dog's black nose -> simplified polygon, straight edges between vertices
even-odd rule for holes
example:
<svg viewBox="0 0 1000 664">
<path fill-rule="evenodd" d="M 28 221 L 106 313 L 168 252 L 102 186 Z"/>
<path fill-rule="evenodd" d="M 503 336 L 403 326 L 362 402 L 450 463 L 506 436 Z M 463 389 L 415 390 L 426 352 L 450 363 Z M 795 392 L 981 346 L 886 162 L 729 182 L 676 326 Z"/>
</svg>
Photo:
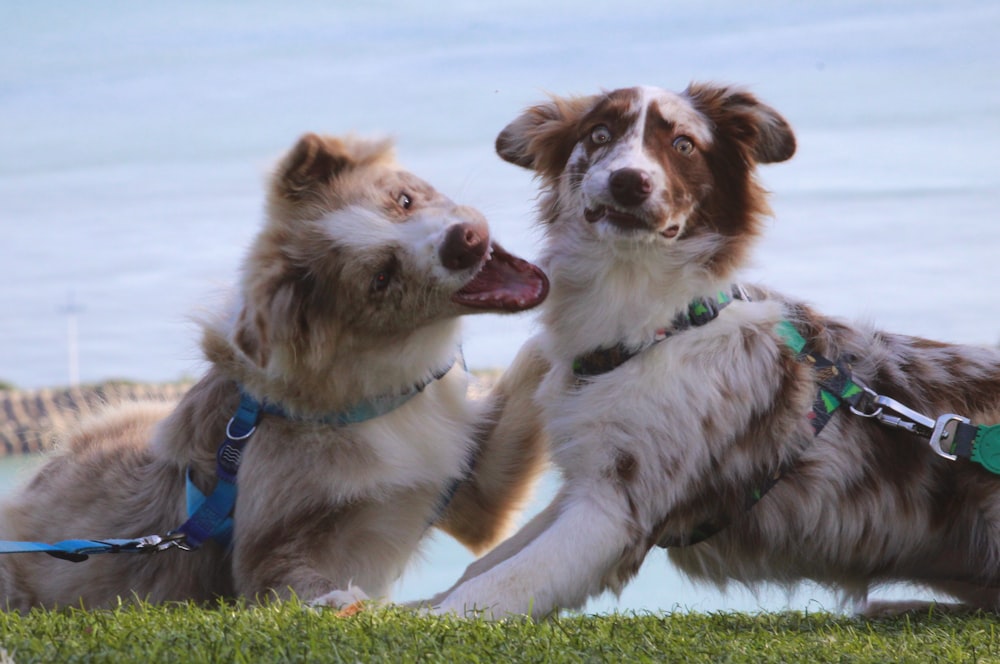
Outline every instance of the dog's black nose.
<svg viewBox="0 0 1000 664">
<path fill-rule="evenodd" d="M 443 266 L 452 270 L 460 270 L 469 268 L 479 263 L 489 248 L 489 234 L 486 226 L 472 223 L 458 223 L 449 228 L 444 240 L 439 249 L 439 256 Z"/>
<path fill-rule="evenodd" d="M 653 189 L 653 184 L 649 174 L 642 170 L 633 168 L 623 168 L 613 172 L 609 179 L 609 186 L 610 192 L 615 201 L 624 206 L 634 206 L 643 203 L 650 195 Z"/>
</svg>

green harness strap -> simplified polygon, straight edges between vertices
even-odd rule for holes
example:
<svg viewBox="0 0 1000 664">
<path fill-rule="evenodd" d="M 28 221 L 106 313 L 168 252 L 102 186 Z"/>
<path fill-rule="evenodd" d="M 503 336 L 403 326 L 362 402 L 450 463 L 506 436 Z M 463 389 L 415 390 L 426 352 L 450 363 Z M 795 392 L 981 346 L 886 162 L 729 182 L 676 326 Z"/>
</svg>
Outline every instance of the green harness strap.
<svg viewBox="0 0 1000 664">
<path fill-rule="evenodd" d="M 817 353 L 806 350 L 807 342 L 791 322 L 782 319 L 774 329 L 784 341 L 796 354 L 797 360 L 811 366 L 816 374 L 816 381 L 819 387 L 812 411 L 808 416 L 817 435 L 830 419 L 836 410 L 845 404 L 857 408 L 867 394 L 864 388 L 855 382 L 848 368 L 832 361 Z"/>
<path fill-rule="evenodd" d="M 893 400 L 879 395 L 851 377 L 849 372 L 820 356 L 806 353 L 805 361 L 814 361 L 820 364 L 832 365 L 834 372 L 844 372 L 843 382 L 836 378 L 820 378 L 820 398 L 824 403 L 827 418 L 845 402 L 853 407 L 853 412 L 869 417 L 874 417 L 883 424 L 904 429 L 930 439 L 932 449 L 949 459 L 963 458 L 977 463 L 994 474 L 1000 474 L 1000 425 L 974 425 L 966 418 L 950 414 L 941 416 L 933 420 L 902 406 Z M 788 345 L 803 359 L 806 341 L 792 324 L 783 319 L 775 329 Z M 859 404 L 867 400 L 879 410 L 869 415 L 859 408 Z M 882 415 L 885 410 L 893 410 L 903 418 Z M 822 371 L 830 370 L 817 366 Z"/>
<path fill-rule="evenodd" d="M 932 449 L 949 459 L 964 458 L 979 464 L 992 473 L 1000 475 L 1000 425 L 973 425 L 965 418 L 949 414 L 934 420 L 921 415 L 892 400 L 879 395 L 852 376 L 849 368 L 808 350 L 806 340 L 791 322 L 782 319 L 774 329 L 787 346 L 795 352 L 797 360 L 811 366 L 815 373 L 818 388 L 811 412 L 807 415 L 816 438 L 837 410 L 846 404 L 854 414 L 873 418 L 886 425 L 904 429 L 930 439 Z M 664 548 L 697 544 L 719 532 L 729 524 L 729 520 L 725 517 L 699 524 L 686 536 L 664 536 L 656 544 Z M 752 509 L 795 463 L 794 458 L 780 467 L 758 486 L 748 490 L 744 504 L 745 511 Z M 884 410 L 893 410 L 903 416 L 896 417 L 884 414 Z M 940 447 L 944 440 L 951 441 L 947 451 Z"/>
<path fill-rule="evenodd" d="M 855 383 L 848 368 L 833 362 L 816 353 L 806 350 L 807 342 L 791 322 L 783 319 L 774 329 L 788 347 L 794 351 L 797 360 L 812 367 L 818 387 L 811 411 L 806 415 L 814 433 L 809 442 L 815 439 L 840 407 L 846 404 L 853 407 L 860 407 L 867 394 L 863 387 Z M 723 516 L 699 524 L 685 536 L 665 536 L 658 541 L 656 545 L 664 548 L 693 545 L 705 540 L 722 530 L 730 523 L 728 517 Z M 783 464 L 756 486 L 749 488 L 744 499 L 744 511 L 749 511 L 766 495 L 795 464 L 797 460 L 793 458 Z"/>
</svg>

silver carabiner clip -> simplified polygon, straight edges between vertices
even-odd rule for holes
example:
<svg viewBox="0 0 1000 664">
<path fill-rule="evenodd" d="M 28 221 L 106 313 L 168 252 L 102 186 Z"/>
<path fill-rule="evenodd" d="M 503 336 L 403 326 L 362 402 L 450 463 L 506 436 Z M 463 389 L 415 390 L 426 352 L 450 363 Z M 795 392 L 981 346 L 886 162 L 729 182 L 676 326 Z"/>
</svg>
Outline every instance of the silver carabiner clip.
<svg viewBox="0 0 1000 664">
<path fill-rule="evenodd" d="M 168 534 L 164 536 L 156 535 L 151 535 L 140 538 L 136 547 L 137 551 L 154 553 L 167 550 L 171 548 L 178 548 L 188 551 L 192 549 L 186 544 L 186 535 L 181 532 L 177 532 Z"/>
<path fill-rule="evenodd" d="M 883 408 L 894 412 L 926 430 L 926 431 L 917 430 L 904 426 L 900 423 L 894 424 L 910 430 L 914 433 L 924 436 L 930 436 L 935 426 L 935 420 L 915 411 L 895 400 L 885 396 L 879 395 L 874 400 L 875 404 Z"/>
</svg>

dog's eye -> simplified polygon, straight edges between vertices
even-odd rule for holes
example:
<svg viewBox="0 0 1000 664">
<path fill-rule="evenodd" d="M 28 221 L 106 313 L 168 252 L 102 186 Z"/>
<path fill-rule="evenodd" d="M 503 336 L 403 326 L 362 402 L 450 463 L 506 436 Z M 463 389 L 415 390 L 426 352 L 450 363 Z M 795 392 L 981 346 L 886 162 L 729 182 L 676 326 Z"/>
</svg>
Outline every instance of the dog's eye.
<svg viewBox="0 0 1000 664">
<path fill-rule="evenodd" d="M 397 200 L 397 204 L 405 210 L 409 210 L 412 206 L 412 198 L 406 193 L 402 193 L 398 196 Z"/>
<path fill-rule="evenodd" d="M 603 125 L 598 125 L 592 129 L 590 136 L 592 142 L 597 145 L 603 145 L 607 143 L 611 140 L 612 136 L 610 129 L 607 126 Z"/>
<path fill-rule="evenodd" d="M 673 140 L 672 146 L 680 153 L 686 156 L 694 152 L 695 146 L 692 140 L 686 136 L 679 136 Z"/>
<path fill-rule="evenodd" d="M 374 293 L 385 291 L 391 283 L 399 267 L 398 261 L 394 257 L 380 267 L 372 279 L 371 286 L 371 291 Z"/>
</svg>

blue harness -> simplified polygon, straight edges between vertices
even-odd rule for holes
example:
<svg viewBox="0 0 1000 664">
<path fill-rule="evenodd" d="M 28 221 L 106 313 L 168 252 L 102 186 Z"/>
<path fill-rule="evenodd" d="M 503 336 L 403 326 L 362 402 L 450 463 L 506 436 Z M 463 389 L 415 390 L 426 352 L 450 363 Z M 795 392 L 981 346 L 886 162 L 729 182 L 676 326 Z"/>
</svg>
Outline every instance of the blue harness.
<svg viewBox="0 0 1000 664">
<path fill-rule="evenodd" d="M 236 412 L 227 424 L 225 438 L 216 455 L 216 486 L 207 497 L 191 482 L 190 467 L 186 475 L 186 496 L 188 519 L 177 528 L 164 535 L 154 535 L 133 539 L 71 539 L 53 543 L 8 541 L 0 541 L 0 554 L 40 552 L 74 562 L 85 561 L 91 554 L 133 552 L 154 552 L 174 548 L 190 551 L 197 549 L 211 538 L 228 548 L 233 528 L 233 515 L 237 494 L 237 475 L 243 450 L 264 414 L 276 415 L 288 419 L 295 419 L 277 404 L 259 401 L 241 390 L 241 400 Z M 457 358 L 453 358 L 451 362 L 428 379 L 399 394 L 384 395 L 363 401 L 346 411 L 334 413 L 307 421 L 334 426 L 343 426 L 364 422 L 388 413 L 403 405 L 434 381 L 443 378 L 453 367 Z M 462 478 L 456 478 L 445 489 L 432 522 L 438 519 L 457 490 Z"/>
</svg>

